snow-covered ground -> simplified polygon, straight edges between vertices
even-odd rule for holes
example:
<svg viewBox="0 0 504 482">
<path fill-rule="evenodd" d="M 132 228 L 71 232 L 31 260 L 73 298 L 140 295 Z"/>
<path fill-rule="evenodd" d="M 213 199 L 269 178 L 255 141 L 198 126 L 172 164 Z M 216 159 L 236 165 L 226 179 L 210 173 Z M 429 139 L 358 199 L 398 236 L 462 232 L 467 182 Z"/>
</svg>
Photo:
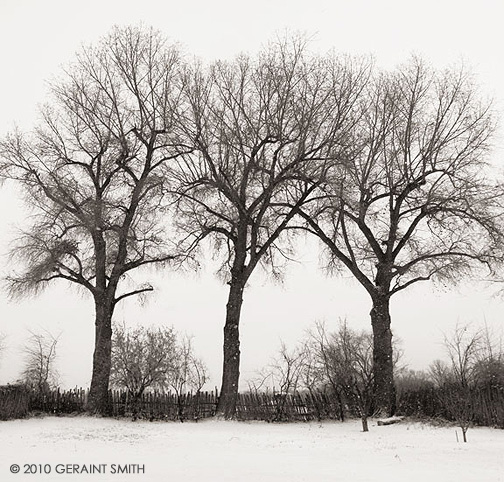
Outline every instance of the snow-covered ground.
<svg viewBox="0 0 504 482">
<path fill-rule="evenodd" d="M 455 427 L 435 427 L 425 424 L 404 422 L 379 428 L 372 420 L 369 433 L 362 433 L 359 421 L 283 424 L 228 422 L 209 420 L 196 423 L 148 422 L 80 417 L 48 417 L 32 419 L 0 422 L 0 481 L 7 481 L 185 481 L 225 482 L 312 481 L 321 482 L 325 481 L 450 482 L 490 482 L 504 481 L 504 430 L 477 427 L 468 431 L 468 444 L 457 442 Z M 12 474 L 9 467 L 14 464 L 20 465 L 20 473 Z M 37 472 L 50 470 L 50 474 L 24 474 L 26 469 Z M 128 470 L 129 474 L 118 472 Z"/>
</svg>

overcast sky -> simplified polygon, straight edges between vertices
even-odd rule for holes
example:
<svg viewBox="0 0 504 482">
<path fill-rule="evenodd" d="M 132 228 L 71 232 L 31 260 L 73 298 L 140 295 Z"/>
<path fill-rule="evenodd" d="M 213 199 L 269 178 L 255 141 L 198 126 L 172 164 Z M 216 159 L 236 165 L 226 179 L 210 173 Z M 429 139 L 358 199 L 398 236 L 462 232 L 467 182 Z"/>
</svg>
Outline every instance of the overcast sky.
<svg viewBox="0 0 504 482">
<path fill-rule="evenodd" d="M 482 0 L 478 2 L 444 0 L 413 2 L 396 0 L 342 1 L 312 0 L 308 1 L 260 0 L 241 2 L 225 0 L 197 1 L 144 0 L 140 1 L 92 0 L 77 2 L 65 0 L 0 0 L 0 137 L 17 125 L 28 130 L 37 120 L 37 105 L 45 101 L 45 81 L 59 74 L 61 66 L 70 61 L 81 45 L 96 41 L 115 25 L 142 24 L 158 28 L 171 39 L 181 44 L 187 53 L 207 59 L 230 58 L 243 51 L 253 53 L 278 33 L 301 31 L 313 38 L 312 48 L 321 51 L 330 49 L 355 54 L 373 54 L 379 65 L 391 68 L 415 53 L 440 68 L 463 62 L 474 71 L 483 96 L 492 97 L 502 119 L 504 112 L 504 63 L 502 59 L 502 7 L 500 1 Z M 292 346 L 315 321 L 325 321 L 331 329 L 343 317 L 355 328 L 368 328 L 370 304 L 367 294 L 350 277 L 328 278 L 322 274 L 316 241 L 308 241 L 300 256 L 300 262 L 291 266 L 282 284 L 274 283 L 261 273 L 254 274 L 245 294 L 242 321 L 242 381 L 254 376 L 254 371 L 267 364 L 278 349 L 281 340 Z M 63 386 L 87 386 L 90 380 L 94 331 L 93 306 L 89 297 L 59 283 L 38 298 L 17 303 L 9 302 L 0 292 L 0 331 L 6 335 L 6 348 L 0 359 L 0 384 L 14 381 L 22 368 L 21 350 L 28 331 L 46 329 L 56 335 L 61 334 L 59 346 L 59 370 Z M 443 356 L 442 340 L 444 332 L 449 333 L 457 322 L 488 326 L 497 332 L 502 332 L 503 299 L 493 296 L 494 290 L 472 280 L 458 288 L 418 285 L 394 297 L 392 303 L 392 327 L 405 352 L 404 362 L 416 369 L 425 368 L 432 360 Z M 173 325 L 178 331 L 194 335 L 196 349 L 209 366 L 212 377 L 209 387 L 220 386 L 222 331 L 227 290 L 214 276 L 212 266 L 209 262 L 206 270 L 184 274 L 168 272 L 142 273 L 143 278 L 152 279 L 157 289 L 144 307 L 131 300 L 118 306 L 116 320 L 132 323 Z M 7 256 L 9 242 L 15 235 L 15 227 L 26 215 L 14 191 L 7 185 L 0 190 L 0 275 L 8 273 Z M 502 128 L 496 139 L 493 160 L 498 167 L 502 164 L 503 144 Z"/>
</svg>

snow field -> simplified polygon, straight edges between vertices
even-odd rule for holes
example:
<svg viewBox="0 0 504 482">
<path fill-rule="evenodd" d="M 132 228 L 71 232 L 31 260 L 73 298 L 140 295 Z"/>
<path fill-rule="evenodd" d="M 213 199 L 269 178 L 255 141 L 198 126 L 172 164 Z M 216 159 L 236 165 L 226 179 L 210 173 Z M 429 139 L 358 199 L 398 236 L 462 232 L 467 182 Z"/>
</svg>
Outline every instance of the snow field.
<svg viewBox="0 0 504 482">
<path fill-rule="evenodd" d="M 311 423 L 269 424 L 261 422 L 228 422 L 212 420 L 190 423 L 129 421 L 88 417 L 47 417 L 0 422 L 0 481 L 145 481 L 268 482 L 328 481 L 335 482 L 385 481 L 390 482 L 493 482 L 504 481 L 504 430 L 485 428 L 469 429 L 467 444 L 457 441 L 455 427 L 436 427 L 425 424 L 405 422 L 379 427 L 371 420 L 369 433 L 361 432 L 360 421 Z M 51 468 L 51 473 L 24 474 L 25 464 L 41 464 Z M 93 464 L 104 469 L 99 473 L 78 473 Z M 131 468 L 132 473 L 113 473 L 113 465 Z M 12 474 L 9 467 L 14 463 L 20 466 L 20 473 Z M 140 473 L 134 471 L 141 466 Z"/>
</svg>

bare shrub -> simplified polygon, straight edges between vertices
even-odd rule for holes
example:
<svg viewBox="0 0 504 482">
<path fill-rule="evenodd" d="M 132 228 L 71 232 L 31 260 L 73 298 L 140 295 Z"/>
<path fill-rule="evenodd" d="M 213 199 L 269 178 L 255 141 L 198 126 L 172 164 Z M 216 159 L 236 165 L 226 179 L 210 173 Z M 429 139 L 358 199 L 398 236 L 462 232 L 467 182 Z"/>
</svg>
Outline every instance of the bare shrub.
<svg viewBox="0 0 504 482">
<path fill-rule="evenodd" d="M 132 400 L 132 405 L 134 416 L 143 393 L 149 390 L 166 391 L 173 390 L 177 398 L 179 419 L 184 420 L 184 395 L 191 391 L 198 395 L 208 378 L 207 369 L 203 361 L 195 355 L 191 337 L 185 336 L 179 338 L 173 328 L 162 327 L 158 328 L 142 326 L 129 330 L 123 325 L 116 325 L 114 329 L 112 356 L 111 385 L 117 388 L 126 388 Z"/>
<path fill-rule="evenodd" d="M 473 424 L 475 416 L 475 392 L 477 384 L 477 372 L 476 368 L 484 350 L 482 331 L 470 331 L 468 326 L 457 325 L 451 336 L 445 336 L 444 344 L 449 358 L 449 362 L 435 361 L 431 367 L 431 373 L 434 380 L 440 389 L 438 393 L 442 403 L 449 416 L 455 420 L 462 431 L 463 441 L 467 443 L 467 431 Z"/>
<path fill-rule="evenodd" d="M 29 331 L 30 335 L 28 342 L 23 349 L 24 359 L 24 369 L 22 373 L 22 379 L 25 385 L 31 389 L 39 393 L 47 392 L 56 387 L 58 379 L 58 373 L 55 366 L 56 358 L 56 349 L 59 337 L 56 337 L 47 331 L 37 333 Z"/>
</svg>

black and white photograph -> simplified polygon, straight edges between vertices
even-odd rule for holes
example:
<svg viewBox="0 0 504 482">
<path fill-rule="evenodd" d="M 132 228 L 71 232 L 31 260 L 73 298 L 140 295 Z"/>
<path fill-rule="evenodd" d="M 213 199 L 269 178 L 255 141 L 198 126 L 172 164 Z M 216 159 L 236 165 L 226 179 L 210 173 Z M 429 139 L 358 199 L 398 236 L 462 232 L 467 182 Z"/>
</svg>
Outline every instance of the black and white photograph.
<svg viewBox="0 0 504 482">
<path fill-rule="evenodd" d="M 504 482 L 504 103 L 503 6 L 500 1 L 300 0 L 213 1 L 109 0 L 0 0 L 0 481 L 273 482 Z"/>
</svg>

